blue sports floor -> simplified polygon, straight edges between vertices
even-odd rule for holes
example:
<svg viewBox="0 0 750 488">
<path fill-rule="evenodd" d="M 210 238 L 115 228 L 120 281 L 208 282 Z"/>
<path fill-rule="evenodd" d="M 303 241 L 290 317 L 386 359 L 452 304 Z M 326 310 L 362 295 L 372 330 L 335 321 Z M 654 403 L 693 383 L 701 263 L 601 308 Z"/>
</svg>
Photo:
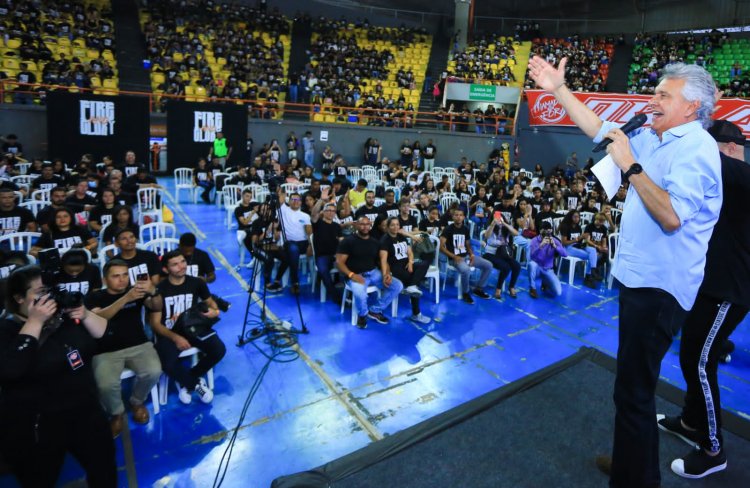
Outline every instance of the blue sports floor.
<svg viewBox="0 0 750 488">
<path fill-rule="evenodd" d="M 438 306 L 429 292 L 422 299 L 422 312 L 436 319 L 426 327 L 418 327 L 406 319 L 410 312 L 407 297 L 400 297 L 399 317 L 386 327 L 371 321 L 365 331 L 351 326 L 349 311 L 340 316 L 338 307 L 312 296 L 309 286 L 303 286 L 302 312 L 311 334 L 300 336 L 298 360 L 271 364 L 247 411 L 237 437 L 223 487 L 267 487 L 278 476 L 316 467 L 542 368 L 574 353 L 581 346 L 594 347 L 614 357 L 617 344 L 617 292 L 603 287 L 597 291 L 583 287 L 579 276 L 574 286 L 563 285 L 563 294 L 558 300 L 531 299 L 527 292 L 527 274 L 521 273 L 519 299 L 478 300 L 473 307 L 457 301 L 452 276 Z M 166 203 L 174 210 L 179 232 L 192 231 L 199 237 L 199 247 L 210 253 L 217 267 L 217 281 L 209 288 L 234 304 L 215 327 L 227 345 L 227 356 L 215 369 L 215 399 L 209 406 L 195 400 L 189 407 L 179 403 L 174 389 L 170 391 L 169 402 L 145 427 L 134 424 L 117 441 L 120 486 L 165 487 L 211 487 L 221 459 L 254 382 L 268 360 L 252 345 L 236 346 L 244 314 L 250 269 L 233 270 L 239 259 L 235 230 L 228 231 L 224 223 L 225 213 L 214 205 L 183 203 L 176 205 L 170 195 Z M 746 417 L 750 411 L 750 320 L 744 321 L 732 337 L 738 346 L 731 363 L 720 367 L 723 406 Z M 290 320 L 295 327 L 300 326 L 294 299 L 286 292 L 268 299 L 269 310 L 281 319 Z M 661 375 L 667 381 L 683 388 L 676 341 L 664 362 Z M 74 461 L 67 462 L 61 484 L 80 479 L 83 473 Z M 0 487 L 17 486 L 7 475 L 0 478 Z M 172 180 L 163 181 L 171 193 Z"/>
</svg>

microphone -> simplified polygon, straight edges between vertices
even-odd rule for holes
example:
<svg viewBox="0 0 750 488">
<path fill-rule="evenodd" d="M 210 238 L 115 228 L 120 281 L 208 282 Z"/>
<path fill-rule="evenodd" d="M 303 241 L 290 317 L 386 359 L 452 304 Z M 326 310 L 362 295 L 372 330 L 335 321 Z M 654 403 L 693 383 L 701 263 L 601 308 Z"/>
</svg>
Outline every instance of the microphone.
<svg viewBox="0 0 750 488">
<path fill-rule="evenodd" d="M 647 120 L 647 115 L 643 113 L 636 115 L 623 125 L 620 129 L 626 134 L 642 126 Z M 613 142 L 610 138 L 605 138 L 597 144 L 592 150 L 593 153 L 599 152 L 605 149 L 609 144 Z"/>
</svg>

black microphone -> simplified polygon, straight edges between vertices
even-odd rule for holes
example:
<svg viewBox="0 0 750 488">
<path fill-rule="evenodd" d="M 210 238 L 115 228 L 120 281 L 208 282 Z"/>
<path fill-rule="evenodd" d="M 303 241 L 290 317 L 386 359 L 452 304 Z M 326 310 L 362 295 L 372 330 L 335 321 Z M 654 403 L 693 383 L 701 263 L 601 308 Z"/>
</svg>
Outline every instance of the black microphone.
<svg viewBox="0 0 750 488">
<path fill-rule="evenodd" d="M 647 120 L 647 115 L 643 113 L 636 115 L 623 125 L 620 129 L 626 134 L 642 126 Z M 610 138 L 605 138 L 597 144 L 592 150 L 593 153 L 599 152 L 605 149 L 609 144 L 613 142 Z"/>
</svg>

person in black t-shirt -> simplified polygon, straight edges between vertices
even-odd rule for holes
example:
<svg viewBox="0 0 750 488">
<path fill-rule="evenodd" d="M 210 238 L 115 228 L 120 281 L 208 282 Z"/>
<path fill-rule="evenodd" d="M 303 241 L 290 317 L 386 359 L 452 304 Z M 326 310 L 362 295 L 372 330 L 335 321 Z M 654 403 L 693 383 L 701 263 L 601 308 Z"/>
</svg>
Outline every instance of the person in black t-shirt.
<svg viewBox="0 0 750 488">
<path fill-rule="evenodd" d="M 127 229 L 131 230 L 137 236 L 139 236 L 139 227 L 134 220 L 133 210 L 131 207 L 124 205 L 117 205 L 112 211 L 112 221 L 104 230 L 102 236 L 103 242 L 107 245 L 114 244 L 118 233 L 122 230 Z"/>
<path fill-rule="evenodd" d="M 377 266 L 380 247 L 379 242 L 370 236 L 371 222 L 368 217 L 360 217 L 356 224 L 357 233 L 342 240 L 339 244 L 336 256 L 337 268 L 348 281 L 347 285 L 352 292 L 353 300 L 353 306 L 358 316 L 356 324 L 361 329 L 366 328 L 368 316 L 381 324 L 386 324 L 390 321 L 381 312 L 396 298 L 403 288 L 402 282 L 390 275 L 382 275 Z M 372 306 L 368 307 L 368 286 L 377 286 L 381 288 L 381 295 L 378 301 Z"/>
<path fill-rule="evenodd" d="M 597 264 L 598 268 L 597 273 L 600 277 L 604 276 L 603 268 L 609 257 L 608 246 L 608 232 L 605 225 L 606 219 L 602 213 L 596 213 L 592 223 L 588 224 L 583 231 L 584 239 L 588 239 L 589 246 L 595 249 L 597 253 Z"/>
<path fill-rule="evenodd" d="M 421 313 L 419 299 L 422 294 L 417 285 L 424 279 L 431 262 L 427 261 L 420 261 L 415 263 L 412 250 L 406 237 L 399 234 L 400 226 L 398 218 L 392 217 L 387 220 L 387 234 L 380 240 L 380 267 L 383 277 L 391 274 L 405 285 L 404 291 L 411 296 L 412 315 L 409 320 L 422 324 L 428 323 L 432 320 Z"/>
<path fill-rule="evenodd" d="M 472 291 L 476 295 L 487 300 L 490 296 L 483 291 L 492 269 L 492 263 L 481 257 L 475 255 L 471 246 L 471 241 L 468 227 L 464 225 L 465 215 L 463 209 L 457 208 L 453 212 L 453 223 L 444 228 L 440 238 L 440 251 L 447 256 L 460 275 L 462 287 L 461 291 L 464 302 L 471 304 L 475 303 L 470 294 L 470 286 L 471 266 L 480 269 L 482 274 L 476 286 Z"/>
<path fill-rule="evenodd" d="M 597 266 L 598 258 L 596 249 L 589 245 L 589 238 L 585 236 L 580 225 L 580 215 L 577 210 L 570 210 L 563 219 L 559 226 L 559 232 L 561 241 L 569 255 L 583 260 L 587 260 L 589 265 L 588 269 L 589 273 L 584 277 L 584 285 L 593 289 L 598 289 L 597 281 L 601 280 Z"/>
<path fill-rule="evenodd" d="M 161 374 L 161 363 L 152 342 L 146 337 L 141 317 L 145 305 L 150 308 L 154 306 L 156 288 L 147 280 L 138 281 L 135 286 L 129 288 L 128 265 L 120 259 L 113 259 L 106 264 L 103 271 L 107 289 L 92 292 L 86 299 L 86 304 L 95 313 L 108 320 L 107 330 L 102 338 L 97 341 L 97 353 L 93 359 L 93 370 L 99 392 L 99 397 L 106 412 L 110 417 L 110 426 L 113 438 L 118 436 L 122 430 L 125 407 L 122 400 L 121 381 L 120 376 L 126 367 L 136 374 L 129 401 L 135 423 L 146 424 L 149 420 L 149 413 L 144 404 L 151 390 L 158 381 Z"/>
<path fill-rule="evenodd" d="M 234 216 L 238 226 L 238 240 L 242 240 L 247 250 L 252 252 L 252 240 L 250 230 L 251 224 L 257 219 L 258 203 L 252 201 L 252 192 L 249 188 L 242 191 L 242 199 L 240 203 L 234 210 Z"/>
<path fill-rule="evenodd" d="M 65 199 L 68 191 L 63 187 L 56 187 L 50 191 L 50 205 L 44 207 L 37 212 L 36 221 L 38 223 L 40 232 L 49 232 L 49 224 L 53 221 L 54 212 L 58 209 L 65 208 Z"/>
<path fill-rule="evenodd" d="M 25 266 L 14 270 L 8 280 L 5 298 L 9 315 L 0 321 L 0 387 L 2 394 L 0 405 L 0 453 L 21 485 L 27 487 L 47 487 L 55 485 L 66 455 L 69 451 L 85 470 L 89 487 L 117 487 L 117 476 L 114 444 L 108 430 L 108 422 L 99 402 L 91 365 L 96 346 L 95 339 L 103 336 L 107 324 L 105 320 L 82 306 L 68 311 L 60 317 L 57 313 L 57 304 L 49 296 L 41 278 L 41 268 L 34 266 Z"/>
<path fill-rule="evenodd" d="M 72 249 L 61 256 L 62 271 L 56 275 L 55 280 L 57 287 L 72 292 L 79 292 L 86 295 L 102 287 L 102 281 L 100 272 L 98 268 L 88 262 L 88 257 L 82 250 L 76 249 Z"/>
<path fill-rule="evenodd" d="M 398 216 L 399 212 L 399 205 L 395 201 L 395 191 L 388 189 L 390 190 L 385 191 L 384 197 L 385 201 L 381 206 L 377 207 L 377 209 L 381 215 L 383 215 L 387 218 L 394 217 Z"/>
<path fill-rule="evenodd" d="M 196 238 L 194 234 L 190 233 L 185 233 L 180 236 L 179 243 L 179 249 L 186 260 L 188 268 L 186 273 L 190 276 L 201 278 L 207 283 L 212 283 L 216 280 L 215 267 L 208 253 L 200 249 L 196 248 Z"/>
<path fill-rule="evenodd" d="M 204 189 L 201 197 L 205 203 L 210 203 L 210 193 L 214 186 L 213 176 L 212 172 L 208 168 L 208 164 L 205 158 L 201 158 L 198 162 L 197 166 L 194 172 L 194 184 Z M 240 168 L 241 173 L 244 168 Z"/>
<path fill-rule="evenodd" d="M 32 247 L 29 253 L 36 257 L 42 249 L 55 248 L 60 250 L 61 254 L 72 248 L 84 248 L 89 250 L 93 255 L 96 251 L 98 243 L 88 230 L 75 224 L 75 219 L 72 211 L 64 207 L 55 210 L 53 219 L 49 226 L 50 228 L 49 232 L 44 233 Z"/>
<path fill-rule="evenodd" d="M 95 198 L 89 192 L 88 180 L 85 178 L 80 178 L 76 184 L 75 191 L 66 198 L 66 206 L 72 210 L 77 214 L 83 214 L 86 216 L 86 220 L 88 220 L 88 213 L 84 213 L 93 209 L 97 203 Z"/>
<path fill-rule="evenodd" d="M 335 222 L 336 212 L 336 203 L 330 202 L 323 205 L 323 212 L 317 212 L 318 204 L 313 209 L 313 214 L 311 218 L 313 229 L 313 246 L 315 257 L 316 268 L 319 276 L 326 288 L 327 296 L 335 303 L 340 303 L 341 299 L 341 292 L 335 287 L 331 273 L 334 269 L 335 261 L 335 257 L 338 245 L 343 235 L 341 225 Z"/>
<path fill-rule="evenodd" d="M 172 330 L 180 315 L 198 302 L 205 302 L 209 310 L 201 314 L 207 318 L 219 317 L 219 310 L 203 280 L 187 275 L 187 263 L 181 253 L 176 250 L 163 255 L 163 265 L 168 277 L 158 285 L 158 293 L 161 299 L 157 299 L 149 318 L 152 328 L 158 337 L 156 347 L 165 373 L 176 380 L 180 384 L 179 397 L 180 401 L 186 404 L 191 403 L 193 390 L 197 393 L 203 403 L 210 403 L 213 398 L 213 393 L 202 377 L 222 359 L 226 351 L 224 344 L 215 332 L 203 338 L 186 338 Z M 184 368 L 179 359 L 179 353 L 194 346 L 204 353 L 196 365 L 190 369 Z"/>
<path fill-rule="evenodd" d="M 102 190 L 100 197 L 101 203 L 92 209 L 89 214 L 88 222 L 90 229 L 98 235 L 103 227 L 110 224 L 113 220 L 113 216 L 115 211 L 115 196 L 113 190 L 106 188 Z"/>
<path fill-rule="evenodd" d="M 31 186 L 32 190 L 51 190 L 64 184 L 61 178 L 55 175 L 51 164 L 45 163 L 42 170 L 42 175 L 32 181 Z"/>
<path fill-rule="evenodd" d="M 281 280 L 289 265 L 287 255 L 279 245 L 281 234 L 278 221 L 272 213 L 268 204 L 261 204 L 258 209 L 258 217 L 253 222 L 248 230 L 249 248 L 254 257 L 262 262 L 262 271 L 264 279 L 264 285 L 269 292 L 278 292 L 282 289 Z M 271 281 L 275 260 L 280 261 L 275 280 Z"/>
<path fill-rule="evenodd" d="M 559 215 L 551 211 L 551 207 L 552 205 L 550 200 L 544 199 L 541 204 L 541 210 L 536 214 L 535 221 L 535 228 L 540 230 L 542 222 L 549 222 L 554 228 L 554 219 L 559 217 Z"/>
<path fill-rule="evenodd" d="M 123 260 L 129 266 L 129 278 L 131 286 L 135 286 L 140 277 L 147 274 L 153 285 L 158 285 L 161 279 L 160 273 L 161 269 L 159 258 L 154 252 L 137 248 L 137 239 L 134 231 L 129 229 L 122 229 L 116 234 L 115 243 L 120 250 L 118 258 Z"/>
<path fill-rule="evenodd" d="M 5 235 L 17 232 L 29 231 L 32 232 L 36 231 L 37 227 L 33 213 L 26 208 L 18 207 L 15 202 L 15 195 L 12 190 L 3 187 L 0 191 L 0 235 Z"/>
</svg>

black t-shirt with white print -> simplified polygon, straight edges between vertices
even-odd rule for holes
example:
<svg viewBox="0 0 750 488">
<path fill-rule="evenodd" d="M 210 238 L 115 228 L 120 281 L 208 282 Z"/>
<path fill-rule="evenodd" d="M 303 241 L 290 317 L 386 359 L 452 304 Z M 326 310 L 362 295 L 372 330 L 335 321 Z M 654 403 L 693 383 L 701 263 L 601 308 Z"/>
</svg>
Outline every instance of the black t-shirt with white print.
<svg viewBox="0 0 750 488">
<path fill-rule="evenodd" d="M 137 280 L 138 275 L 145 273 L 149 275 L 149 277 L 159 274 L 161 270 L 161 264 L 159 258 L 154 252 L 146 250 L 136 249 L 136 255 L 128 260 L 119 255 L 115 258 L 124 260 L 128 266 L 128 273 L 130 285 L 134 286 Z"/>
<path fill-rule="evenodd" d="M 400 226 L 405 232 L 410 233 L 416 231 L 418 226 L 416 219 L 413 215 L 409 215 L 405 220 L 399 215 L 398 219 Z"/>
<path fill-rule="evenodd" d="M 33 213 L 28 209 L 20 207 L 16 207 L 9 211 L 4 211 L 0 210 L 0 235 L 5 235 L 13 233 L 26 231 L 27 225 L 35 220 Z"/>
<path fill-rule="evenodd" d="M 441 224 L 439 219 L 433 222 L 428 219 L 422 219 L 419 224 L 419 230 L 427 233 L 432 236 L 439 237 L 440 233 Z"/>
<path fill-rule="evenodd" d="M 66 251 L 74 246 L 79 247 L 83 247 L 92 236 L 87 230 L 77 226 L 74 226 L 66 231 L 51 231 L 47 233 L 43 233 L 37 242 L 36 246 L 43 249 L 52 248 L 56 248 L 62 251 Z"/>
<path fill-rule="evenodd" d="M 386 251 L 388 255 L 387 260 L 390 268 L 399 267 L 405 268 L 408 263 L 408 253 L 409 245 L 407 240 L 404 236 L 396 235 L 396 237 L 391 237 L 388 233 L 380 241 L 380 251 Z"/>
<path fill-rule="evenodd" d="M 206 277 L 210 274 L 215 272 L 215 267 L 209 255 L 205 251 L 196 248 L 191 256 L 185 256 L 187 263 L 187 275 L 195 277 Z"/>
<path fill-rule="evenodd" d="M 584 232 L 590 235 L 591 240 L 597 244 L 597 245 L 601 245 L 607 238 L 608 234 L 607 228 L 603 225 L 601 227 L 597 227 L 594 223 L 589 223 L 586 227 Z"/>
<path fill-rule="evenodd" d="M 449 225 L 444 230 L 441 236 L 446 239 L 446 249 L 453 254 L 457 256 L 468 256 L 468 251 L 467 244 L 470 240 L 469 228 L 465 225 L 463 225 L 459 228 L 454 225 Z"/>
<path fill-rule="evenodd" d="M 169 279 L 165 279 L 160 282 L 158 286 L 158 290 L 163 300 L 162 320 L 162 324 L 167 325 L 171 330 L 172 322 L 172 318 L 176 315 L 184 312 L 190 308 L 195 304 L 210 298 L 210 293 L 207 285 L 203 280 L 190 276 L 186 276 L 183 284 L 177 285 L 170 283 Z"/>
<path fill-rule="evenodd" d="M 126 303 L 122 309 L 109 320 L 104 335 L 97 342 L 97 354 L 116 351 L 142 344 L 148 340 L 145 334 L 141 313 L 143 308 L 144 298 Z M 108 307 L 125 295 L 127 291 L 117 294 L 113 294 L 104 289 L 93 292 L 86 297 L 85 303 L 88 309 L 99 308 L 103 309 Z"/>
<path fill-rule="evenodd" d="M 57 275 L 56 279 L 58 288 L 66 290 L 70 292 L 79 292 L 85 295 L 102 287 L 102 281 L 101 274 L 98 268 L 91 264 L 87 264 L 83 271 L 76 276 L 70 275 L 63 270 Z"/>
</svg>

